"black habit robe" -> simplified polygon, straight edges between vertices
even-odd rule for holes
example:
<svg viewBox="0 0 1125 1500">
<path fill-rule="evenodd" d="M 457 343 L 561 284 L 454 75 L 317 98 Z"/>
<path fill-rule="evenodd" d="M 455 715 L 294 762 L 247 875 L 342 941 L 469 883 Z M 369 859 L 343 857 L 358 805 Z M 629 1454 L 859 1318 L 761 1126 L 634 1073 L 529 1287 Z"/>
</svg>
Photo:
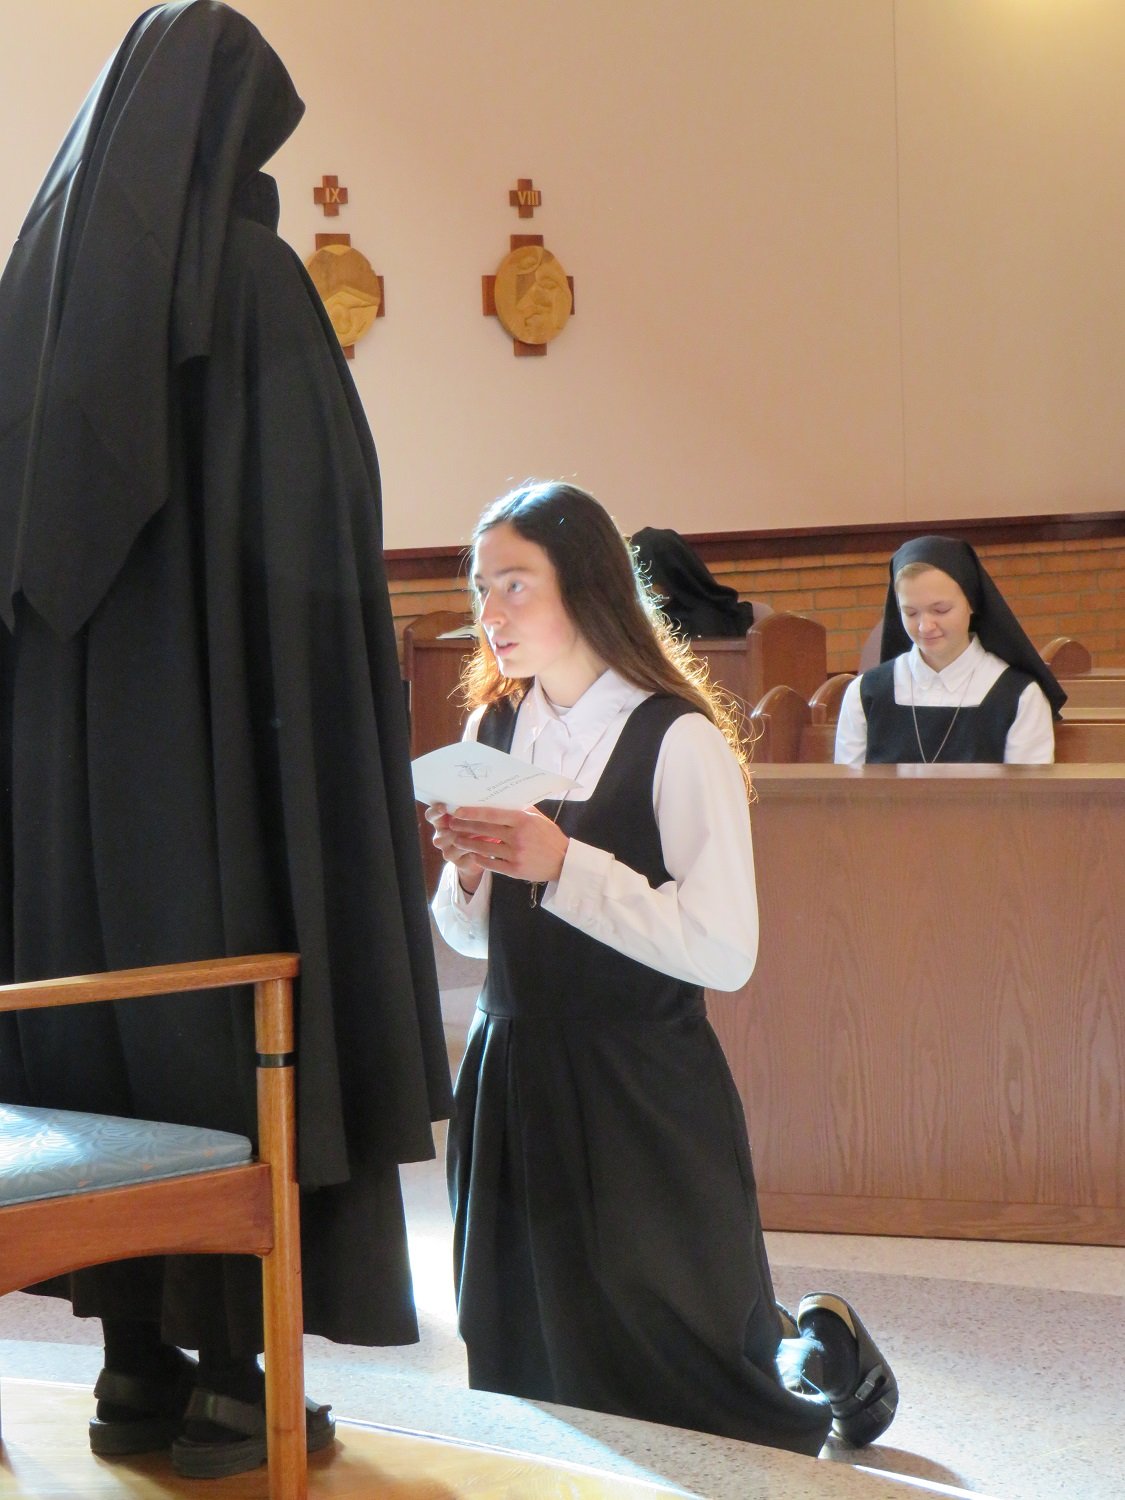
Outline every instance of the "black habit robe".
<svg viewBox="0 0 1125 1500">
<path fill-rule="evenodd" d="M 94 88 L 33 205 L 0 284 L 0 979 L 7 981 L 261 951 L 298 950 L 298 1122 L 307 1330 L 350 1343 L 404 1342 L 417 1338 L 397 1164 L 433 1156 L 431 1122 L 450 1110 L 449 1080 L 409 774 L 408 733 L 382 554 L 379 477 L 370 433 L 333 330 L 298 258 L 276 235 L 276 190 L 258 170 L 298 123 L 303 107 L 281 62 L 245 18 L 213 0 L 185 0 L 142 15 Z M 27 1013 L 0 1029 L 0 1098 L 178 1121 L 254 1133 L 252 1006 L 246 990 Z M 261 1348 L 256 1263 L 231 1257 L 121 1263 L 68 1278 L 76 1313 L 160 1319 L 169 1343 Z"/>
</svg>

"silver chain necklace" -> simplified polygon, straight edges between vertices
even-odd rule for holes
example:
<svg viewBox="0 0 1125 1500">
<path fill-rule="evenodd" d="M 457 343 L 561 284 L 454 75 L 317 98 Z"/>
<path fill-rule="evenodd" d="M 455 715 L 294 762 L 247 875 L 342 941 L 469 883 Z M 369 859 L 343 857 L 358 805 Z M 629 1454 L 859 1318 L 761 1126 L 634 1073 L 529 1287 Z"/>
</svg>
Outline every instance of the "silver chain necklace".
<svg viewBox="0 0 1125 1500">
<path fill-rule="evenodd" d="M 932 764 L 937 762 L 949 738 L 975 677 L 976 666 L 972 671 L 941 742 L 932 758 L 927 758 L 920 733 L 916 712 L 914 696 L 914 676 L 907 666 L 910 683 L 910 703 L 916 739 L 921 759 L 923 764 Z"/>
<path fill-rule="evenodd" d="M 579 786 L 582 773 L 593 752 L 601 742 L 609 727 L 607 723 L 590 746 L 583 758 L 576 773 L 572 779 L 574 785 L 565 789 L 560 797 L 555 811 L 550 820 L 557 825 L 564 804 L 571 791 Z M 538 907 L 540 894 L 546 882 L 530 882 L 529 904 L 533 910 Z M 540 727 L 530 744 L 529 764 L 535 765 L 535 750 L 539 737 L 546 725 Z"/>
</svg>

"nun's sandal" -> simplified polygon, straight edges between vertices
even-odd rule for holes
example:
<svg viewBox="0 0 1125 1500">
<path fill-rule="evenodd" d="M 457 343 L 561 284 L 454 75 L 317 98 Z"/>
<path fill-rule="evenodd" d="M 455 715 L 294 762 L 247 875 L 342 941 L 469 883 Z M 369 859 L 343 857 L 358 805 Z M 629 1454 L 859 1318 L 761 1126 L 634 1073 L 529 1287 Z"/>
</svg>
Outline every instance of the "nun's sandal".
<svg viewBox="0 0 1125 1500">
<path fill-rule="evenodd" d="M 856 1448 L 870 1445 L 887 1430 L 894 1418 L 898 1403 L 898 1383 L 887 1362 L 851 1305 L 841 1297 L 830 1293 L 816 1293 L 802 1297 L 796 1319 L 798 1328 L 802 1328 L 805 1318 L 815 1310 L 831 1312 L 840 1318 L 856 1341 L 858 1354 L 857 1376 L 854 1388 L 829 1401 L 833 1418 L 832 1431 L 836 1437 Z"/>
</svg>

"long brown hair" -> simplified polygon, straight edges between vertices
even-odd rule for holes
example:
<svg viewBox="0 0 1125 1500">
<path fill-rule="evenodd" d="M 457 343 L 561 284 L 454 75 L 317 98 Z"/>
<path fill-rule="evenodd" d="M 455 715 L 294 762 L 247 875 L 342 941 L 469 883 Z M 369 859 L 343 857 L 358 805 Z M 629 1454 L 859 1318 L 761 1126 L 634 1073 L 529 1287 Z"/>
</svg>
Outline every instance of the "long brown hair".
<svg viewBox="0 0 1125 1500">
<path fill-rule="evenodd" d="M 473 533 L 474 546 L 483 534 L 499 525 L 509 525 L 522 537 L 542 547 L 555 570 L 562 602 L 574 625 L 594 653 L 632 684 L 646 691 L 682 698 L 714 723 L 727 738 L 749 783 L 741 714 L 735 702 L 709 681 L 706 666 L 692 654 L 688 642 L 673 633 L 627 544 L 603 506 L 588 492 L 563 482 L 528 482 L 495 501 L 482 515 Z M 478 626 L 478 650 L 467 662 L 461 683 L 464 706 L 469 710 L 507 697 L 517 704 L 530 685 L 530 679 L 506 677 Z M 474 591 L 474 608 L 479 617 L 480 602 Z"/>
</svg>

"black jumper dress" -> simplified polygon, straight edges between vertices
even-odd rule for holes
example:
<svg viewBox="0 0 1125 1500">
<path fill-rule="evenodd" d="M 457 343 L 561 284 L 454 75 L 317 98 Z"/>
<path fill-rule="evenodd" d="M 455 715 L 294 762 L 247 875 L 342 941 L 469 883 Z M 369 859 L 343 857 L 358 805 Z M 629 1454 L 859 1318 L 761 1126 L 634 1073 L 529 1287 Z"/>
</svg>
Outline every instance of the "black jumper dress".
<svg viewBox="0 0 1125 1500">
<path fill-rule="evenodd" d="M 671 978 L 589 937 L 531 901 L 529 884 L 495 875 L 490 902 L 489 967 L 457 1083 L 449 1162 L 459 1319 L 473 1387 L 628 1416 L 816 1454 L 831 1422 L 826 1403 L 785 1390 L 776 1372 L 779 1324 L 761 1227 L 743 1109 L 698 986 Z M 607 851 L 658 885 L 668 880 L 651 796 L 655 767 L 666 728 L 690 707 L 681 700 L 656 695 L 634 709 L 589 802 L 562 805 L 558 822 L 569 835 Z M 505 703 L 483 715 L 479 738 L 502 749 L 510 747 L 515 715 Z"/>
<path fill-rule="evenodd" d="M 1020 697 L 1033 678 L 1009 665 L 977 706 L 959 708 L 901 705 L 895 702 L 894 669 L 894 657 L 861 675 L 860 696 L 867 722 L 866 764 L 947 763 L 1004 763 L 1006 739 L 1016 716 Z"/>
</svg>

